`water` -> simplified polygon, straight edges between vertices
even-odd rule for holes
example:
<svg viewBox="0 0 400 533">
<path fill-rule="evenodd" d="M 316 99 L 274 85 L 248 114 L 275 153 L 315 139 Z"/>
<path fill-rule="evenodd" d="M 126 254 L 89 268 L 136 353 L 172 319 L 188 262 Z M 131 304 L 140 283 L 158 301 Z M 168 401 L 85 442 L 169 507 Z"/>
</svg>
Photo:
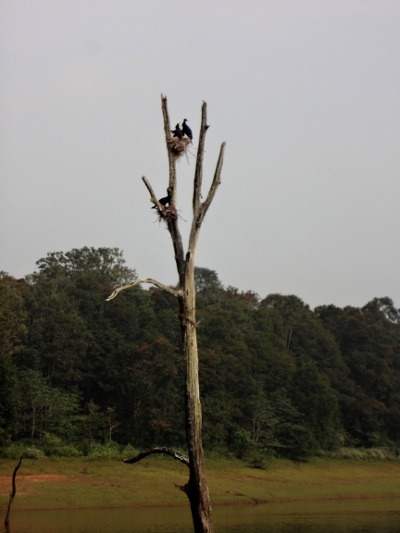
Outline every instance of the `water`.
<svg viewBox="0 0 400 533">
<path fill-rule="evenodd" d="M 381 500 L 377 501 L 367 500 L 355 502 L 341 501 L 266 505 L 260 505 L 244 509 L 223 509 L 221 515 L 215 518 L 216 532 L 231 533 L 358 533 L 400 533 L 400 499 L 394 500 Z M 219 519 L 221 527 L 217 527 L 217 519 Z"/>
<path fill-rule="evenodd" d="M 215 507 L 214 514 L 215 533 L 400 533 L 400 499 L 382 500 L 340 501 L 309 503 L 295 503 Z M 188 507 L 167 508 L 66 510 L 50 511 L 12 511 L 9 533 L 175 533 L 190 533 L 192 529 L 190 512 Z"/>
</svg>

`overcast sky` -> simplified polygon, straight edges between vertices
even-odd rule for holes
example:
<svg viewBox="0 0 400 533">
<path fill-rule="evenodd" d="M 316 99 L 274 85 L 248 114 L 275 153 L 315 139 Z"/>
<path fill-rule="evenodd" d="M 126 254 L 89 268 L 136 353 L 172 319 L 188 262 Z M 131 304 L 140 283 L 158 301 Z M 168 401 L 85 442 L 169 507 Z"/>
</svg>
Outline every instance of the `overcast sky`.
<svg viewBox="0 0 400 533">
<path fill-rule="evenodd" d="M 389 296 L 400 307 L 400 149 L 400 2 L 396 0 L 178 0 L 158 1 L 112 0 L 0 0 L 0 251 L 0 268 L 19 278 L 36 270 L 35 262 L 50 251 L 65 251 L 86 246 L 119 248 L 140 277 L 153 277 L 166 284 L 176 284 L 177 276 L 168 231 L 158 223 L 140 176 L 146 175 L 158 195 L 164 197 L 169 178 L 161 109 L 161 94 L 167 95 L 172 125 L 186 117 L 195 134 L 192 154 L 178 163 L 178 204 L 181 230 L 186 244 L 191 220 L 191 194 L 202 101 L 207 101 L 209 128 L 206 141 L 204 195 L 210 183 L 221 143 L 227 141 L 221 185 L 202 226 L 196 264 L 217 271 L 223 285 L 256 291 L 262 298 L 270 293 L 295 294 L 312 307 L 322 304 L 362 306 L 374 297 Z"/>
</svg>

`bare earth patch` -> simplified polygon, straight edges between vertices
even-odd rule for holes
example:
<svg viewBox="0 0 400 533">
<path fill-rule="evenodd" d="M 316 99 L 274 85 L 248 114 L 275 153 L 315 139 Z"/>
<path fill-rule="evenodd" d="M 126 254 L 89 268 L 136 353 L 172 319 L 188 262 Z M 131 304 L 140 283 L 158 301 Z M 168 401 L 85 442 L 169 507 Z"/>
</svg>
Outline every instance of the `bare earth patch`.
<svg viewBox="0 0 400 533">
<path fill-rule="evenodd" d="M 69 476 L 56 474 L 22 474 L 17 476 L 16 480 L 17 486 L 17 494 L 21 495 L 24 494 L 29 494 L 35 483 L 42 482 L 46 482 L 46 481 L 55 483 L 60 482 L 64 482 L 68 480 Z M 0 493 L 3 494 L 12 491 L 12 473 L 8 476 L 0 473 Z"/>
</svg>

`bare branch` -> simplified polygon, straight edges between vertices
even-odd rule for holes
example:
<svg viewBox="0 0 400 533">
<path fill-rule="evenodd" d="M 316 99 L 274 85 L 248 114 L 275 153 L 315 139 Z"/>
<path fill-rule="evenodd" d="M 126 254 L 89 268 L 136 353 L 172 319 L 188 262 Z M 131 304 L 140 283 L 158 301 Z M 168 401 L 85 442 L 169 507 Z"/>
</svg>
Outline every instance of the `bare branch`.
<svg viewBox="0 0 400 533">
<path fill-rule="evenodd" d="M 206 102 L 203 102 L 202 109 L 202 117 L 199 137 L 199 141 L 197 153 L 195 175 L 194 179 L 193 200 L 193 214 L 196 215 L 200 203 L 202 183 L 203 171 L 203 162 L 204 152 L 205 138 L 206 132 L 209 126 L 207 124 L 207 106 Z"/>
<path fill-rule="evenodd" d="M 197 244 L 197 241 L 201 225 L 208 209 L 213 199 L 220 182 L 221 184 L 220 177 L 222 168 L 225 146 L 225 141 L 221 146 L 220 152 L 213 180 L 208 193 L 206 200 L 198 206 L 197 212 L 194 213 L 189 241 L 187 257 L 187 264 L 189 257 L 193 260 L 189 263 L 193 264 L 194 256 Z"/>
<path fill-rule="evenodd" d="M 167 224 L 171 237 L 174 249 L 175 259 L 179 276 L 180 284 L 184 283 L 183 282 L 184 268 L 184 255 L 181 235 L 178 227 L 177 220 L 166 219 Z M 153 190 L 151 185 L 145 176 L 143 176 L 142 179 L 150 194 L 150 198 L 153 203 L 157 206 L 160 212 L 164 212 L 164 207 L 160 204 Z M 172 191 L 172 196 L 174 195 L 174 191 Z"/>
<path fill-rule="evenodd" d="M 113 299 L 122 291 L 133 287 L 141 283 L 148 283 L 153 285 L 171 294 L 177 298 L 180 296 L 180 292 L 151 278 L 142 279 L 136 280 L 130 283 L 120 287 L 114 290 L 112 294 L 106 298 L 106 301 L 109 301 Z"/>
<path fill-rule="evenodd" d="M 150 199 L 158 208 L 161 212 L 163 209 L 163 208 L 159 202 L 152 188 L 151 184 L 150 184 L 145 176 L 142 176 L 142 179 L 146 186 L 150 194 Z"/>
<path fill-rule="evenodd" d="M 182 491 L 188 495 L 189 490 L 188 483 L 182 486 L 183 485 L 178 485 L 177 483 L 173 482 L 174 486 L 178 489 Z"/>
<path fill-rule="evenodd" d="M 142 452 L 136 456 L 130 459 L 125 459 L 124 462 L 128 464 L 133 464 L 145 458 L 150 455 L 155 454 L 161 454 L 168 455 L 184 464 L 189 467 L 189 459 L 184 455 L 174 450 L 161 447 L 163 448 L 156 448 Z"/>
<path fill-rule="evenodd" d="M 172 203 L 175 204 L 176 198 L 176 159 L 169 149 L 168 145 L 168 141 L 171 137 L 171 129 L 169 116 L 168 112 L 167 101 L 167 97 L 162 95 L 161 96 L 162 110 L 164 123 L 164 127 L 168 157 L 169 165 L 169 187 L 173 189 L 172 199 Z"/>
<path fill-rule="evenodd" d="M 171 135 L 171 131 L 169 115 L 167 105 L 167 97 L 163 95 L 161 95 L 162 110 L 164 122 L 164 128 L 166 137 L 170 137 Z"/>
<path fill-rule="evenodd" d="M 201 205 L 201 220 L 203 219 L 213 199 L 217 189 L 221 182 L 220 178 L 221 174 L 224 156 L 225 146 L 227 143 L 223 142 L 220 149 L 220 152 L 216 167 L 215 174 L 206 199 Z"/>
<path fill-rule="evenodd" d="M 170 119 L 169 118 L 167 102 L 167 97 L 162 95 L 161 102 L 162 100 L 162 109 L 164 121 L 164 127 L 169 163 L 169 187 L 172 191 L 172 197 L 171 201 L 172 205 L 176 205 L 176 159 L 168 148 L 168 141 L 171 137 Z M 184 254 L 181 235 L 179 229 L 177 220 L 167 220 L 167 224 L 171 237 L 173 245 L 176 265 L 179 277 L 179 282 L 181 287 L 183 286 L 184 278 Z M 149 190 L 150 194 L 152 194 L 150 190 L 145 181 L 145 183 Z"/>
</svg>

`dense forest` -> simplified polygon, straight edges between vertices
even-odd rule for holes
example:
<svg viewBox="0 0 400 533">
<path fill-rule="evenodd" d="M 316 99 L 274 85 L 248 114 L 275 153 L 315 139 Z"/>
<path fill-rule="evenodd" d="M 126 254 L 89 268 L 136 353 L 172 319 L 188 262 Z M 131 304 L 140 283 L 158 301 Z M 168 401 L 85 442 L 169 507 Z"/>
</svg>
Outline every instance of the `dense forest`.
<svg viewBox="0 0 400 533">
<path fill-rule="evenodd" d="M 172 296 L 156 288 L 144 289 L 138 286 L 124 292 L 109 303 L 104 300 L 115 288 L 136 278 L 135 270 L 127 267 L 122 252 L 115 248 L 85 248 L 63 252 L 54 252 L 37 261 L 37 270 L 21 280 L 3 272 L 0 276 L 0 454 L 17 444 L 34 447 L 50 454 L 86 454 L 98 443 L 143 448 L 155 445 L 184 448 L 186 442 L 184 420 L 184 373 L 177 303 Z M 224 288 L 215 271 L 200 267 L 195 271 L 198 297 L 198 335 L 200 358 L 200 383 L 203 408 L 203 436 L 205 448 L 242 458 L 254 453 L 298 459 L 347 446 L 364 448 L 381 446 L 397 451 L 400 443 L 400 313 L 389 298 L 376 298 L 361 308 L 326 305 L 312 310 L 295 295 L 271 294 L 262 299 L 252 291 L 242 292 L 232 287 Z"/>
</svg>

